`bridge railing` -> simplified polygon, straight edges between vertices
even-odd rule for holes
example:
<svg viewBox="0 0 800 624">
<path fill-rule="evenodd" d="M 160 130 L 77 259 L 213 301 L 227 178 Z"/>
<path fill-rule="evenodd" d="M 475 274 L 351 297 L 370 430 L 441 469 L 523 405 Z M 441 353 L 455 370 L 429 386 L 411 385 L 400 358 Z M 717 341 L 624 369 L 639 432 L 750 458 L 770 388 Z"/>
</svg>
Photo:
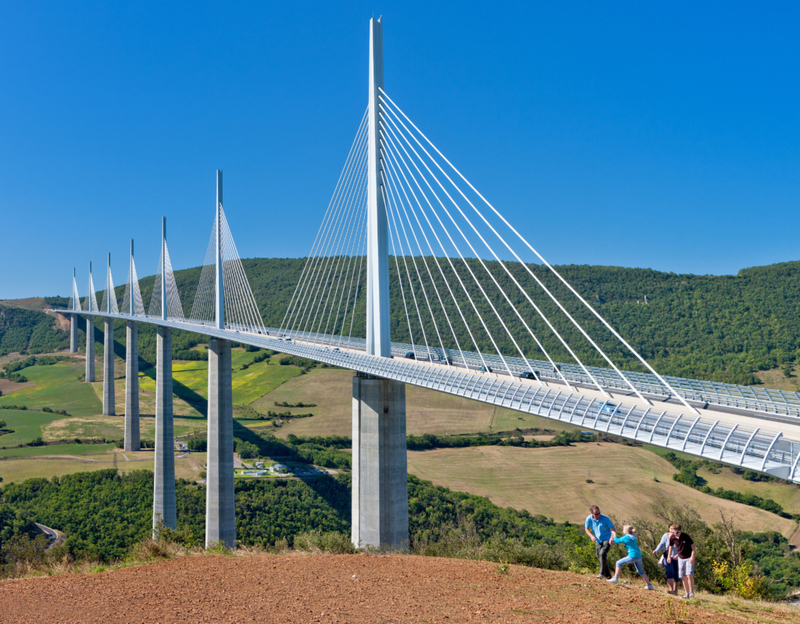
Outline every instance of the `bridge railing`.
<svg viewBox="0 0 800 624">
<path fill-rule="evenodd" d="M 688 416 L 666 410 L 589 397 L 564 389 L 549 388 L 511 377 L 481 374 L 460 366 L 435 365 L 402 357 L 383 358 L 369 355 L 358 349 L 363 346 L 363 339 L 354 339 L 344 342 L 325 337 L 329 344 L 305 341 L 296 333 L 289 339 L 282 338 L 278 330 L 267 328 L 263 334 L 259 328 L 242 325 L 221 330 L 203 323 L 124 315 L 120 314 L 116 318 L 157 324 L 231 340 L 306 358 L 370 375 L 386 378 L 548 418 L 590 429 L 762 472 L 799 483 L 800 442 L 790 440 L 771 430 L 732 424 L 702 417 Z M 110 316 L 106 313 L 79 313 L 89 316 Z M 401 351 L 406 345 L 395 344 Z"/>
<path fill-rule="evenodd" d="M 800 419 L 800 397 L 798 393 L 675 377 L 665 377 L 676 391 L 686 400 L 788 418 L 790 422 L 795 419 Z M 543 379 L 552 382 L 563 383 L 561 377 L 548 361 L 505 356 L 505 364 L 497 355 L 431 347 L 392 342 L 392 354 L 396 357 L 404 357 L 409 353 L 414 353 L 417 360 L 447 361 L 454 366 L 477 370 L 487 362 L 496 374 L 508 374 L 509 369 L 514 376 L 533 370 Z M 363 338 L 345 337 L 308 332 L 291 331 L 285 334 L 294 338 L 317 344 L 364 351 L 366 342 Z M 641 392 L 654 398 L 669 398 L 673 394 L 651 374 L 625 370 L 626 375 Z M 588 367 L 600 385 L 606 388 L 628 393 L 630 389 L 626 382 L 613 370 L 599 367 Z M 560 372 L 570 383 L 593 388 L 593 382 L 577 364 L 558 363 Z M 268 328 L 272 335 L 280 335 L 280 329 Z"/>
</svg>

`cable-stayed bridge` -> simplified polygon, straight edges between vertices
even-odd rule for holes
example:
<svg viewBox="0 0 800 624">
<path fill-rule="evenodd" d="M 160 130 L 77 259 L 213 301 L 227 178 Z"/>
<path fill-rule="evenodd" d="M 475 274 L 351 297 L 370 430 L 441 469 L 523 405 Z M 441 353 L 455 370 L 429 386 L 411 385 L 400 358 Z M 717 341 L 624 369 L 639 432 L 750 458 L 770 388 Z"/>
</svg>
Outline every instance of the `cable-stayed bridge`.
<svg viewBox="0 0 800 624">
<path fill-rule="evenodd" d="M 105 318 L 103 413 L 116 414 L 113 384 L 113 320 L 127 321 L 125 425 L 125 449 L 138 449 L 138 322 L 157 325 L 154 521 L 176 527 L 172 415 L 171 330 L 181 329 L 209 336 L 208 458 L 206 543 L 235 544 L 231 370 L 231 342 L 238 342 L 295 355 L 355 371 L 353 382 L 353 540 L 356 545 L 401 546 L 408 541 L 406 470 L 405 383 L 545 417 L 800 482 L 800 395 L 784 392 L 661 376 L 459 171 L 384 91 L 381 20 L 370 20 L 369 104 L 362 118 L 330 202 L 280 326 L 265 327 L 233 239 L 222 201 L 222 171 L 218 171 L 214 221 L 199 282 L 191 304 L 179 294 L 167 245 L 166 220 L 162 222 L 162 242 L 155 282 L 147 308 L 140 288 L 131 243 L 127 283 L 121 303 L 116 298 L 109 257 L 102 300 L 99 305 L 90 267 L 86 298 L 81 299 L 73 272 L 71 315 L 71 351 L 77 351 L 77 315 Z M 94 358 L 86 357 L 86 381 L 95 381 Z M 94 354 L 94 331 L 87 331 L 87 354 Z M 633 363 L 639 371 L 623 370 L 619 362 Z M 390 316 L 392 301 L 403 313 Z"/>
</svg>

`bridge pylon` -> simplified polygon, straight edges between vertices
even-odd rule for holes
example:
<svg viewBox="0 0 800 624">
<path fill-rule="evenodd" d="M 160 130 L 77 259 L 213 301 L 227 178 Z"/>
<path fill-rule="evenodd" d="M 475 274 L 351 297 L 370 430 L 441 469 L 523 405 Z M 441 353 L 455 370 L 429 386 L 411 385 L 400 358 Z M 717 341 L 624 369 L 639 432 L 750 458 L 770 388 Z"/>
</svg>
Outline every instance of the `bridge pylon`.
<svg viewBox="0 0 800 624">
<path fill-rule="evenodd" d="M 86 316 L 86 349 L 85 380 L 88 384 L 95 381 L 95 371 L 94 324 L 92 316 Z M 87 294 L 87 312 L 97 312 L 93 305 L 94 297 L 94 291 L 92 277 L 92 264 L 90 261 L 89 266 L 89 291 Z"/>
<path fill-rule="evenodd" d="M 136 451 L 140 450 L 139 402 L 138 325 L 135 321 L 126 321 L 126 369 L 125 404 L 124 451 Z M 121 311 L 131 316 L 136 316 L 136 310 L 134 288 L 135 273 L 134 266 L 134 242 L 131 238 L 130 245 L 129 276 L 129 308 Z"/>
<path fill-rule="evenodd" d="M 403 549 L 408 548 L 408 512 L 406 434 L 405 385 L 397 381 L 356 374 L 353 379 L 353 422 L 352 526 L 351 539 L 356 547 Z M 380 145 L 381 123 L 378 109 L 379 89 L 383 89 L 382 19 L 370 19 L 368 151 L 366 351 L 370 355 L 391 357 L 389 291 L 388 224 L 381 173 L 384 167 L 382 151 Z"/>
<path fill-rule="evenodd" d="M 69 315 L 70 321 L 70 342 L 69 353 L 77 353 L 78 349 L 78 316 L 75 312 Z M 80 310 L 80 298 L 79 300 L 76 278 L 76 271 L 73 267 L 72 309 L 74 311 Z"/>
<path fill-rule="evenodd" d="M 160 520 L 168 528 L 177 529 L 174 453 L 173 398 L 171 327 L 159 325 L 157 328 L 156 365 L 155 446 L 153 528 L 154 533 Z M 166 249 L 166 218 L 162 218 L 161 273 L 161 316 L 165 321 L 167 316 Z M 154 288 L 160 286 L 154 283 Z"/>
<path fill-rule="evenodd" d="M 207 548 L 220 543 L 229 549 L 235 548 L 235 492 L 233 458 L 233 422 L 231 341 L 223 338 L 211 337 L 209 341 L 208 395 L 208 423 L 207 446 L 206 524 L 205 543 Z M 216 217 L 215 324 L 218 329 L 225 329 L 225 317 L 222 209 L 222 170 L 216 170 Z"/>
<path fill-rule="evenodd" d="M 104 318 L 104 356 L 103 379 L 103 415 L 116 415 L 115 400 L 114 373 L 114 328 L 112 318 L 109 316 Z M 112 314 L 112 305 L 113 287 L 111 279 L 111 254 L 108 252 L 107 267 L 106 298 L 107 303 L 105 313 Z"/>
</svg>

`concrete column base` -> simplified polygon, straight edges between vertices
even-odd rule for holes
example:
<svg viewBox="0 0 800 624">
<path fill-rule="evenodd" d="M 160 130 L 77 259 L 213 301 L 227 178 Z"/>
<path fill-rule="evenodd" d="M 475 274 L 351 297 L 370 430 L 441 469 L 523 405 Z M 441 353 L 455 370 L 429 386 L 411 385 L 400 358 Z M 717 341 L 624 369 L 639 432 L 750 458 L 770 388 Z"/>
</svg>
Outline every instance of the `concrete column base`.
<svg viewBox="0 0 800 624">
<path fill-rule="evenodd" d="M 173 529 L 177 529 L 174 456 L 172 361 L 171 328 L 159 326 L 157 332 L 156 402 L 155 415 L 155 459 L 153 523 L 154 532 L 159 521 L 163 522 L 165 526 Z"/>
<path fill-rule="evenodd" d="M 103 415 L 115 415 L 115 396 L 114 377 L 115 373 L 114 368 L 114 337 L 113 333 L 114 329 L 112 319 L 106 318 L 104 324 L 104 364 L 103 368 L 104 372 L 103 377 Z"/>
<path fill-rule="evenodd" d="M 221 542 L 228 549 L 235 549 L 235 495 L 233 457 L 233 423 L 231 348 L 230 341 L 212 337 L 209 342 L 207 477 L 206 526 L 205 541 L 206 549 Z"/>
<path fill-rule="evenodd" d="M 78 316 L 75 314 L 70 314 L 70 342 L 69 353 L 76 353 L 78 350 Z"/>
<path fill-rule="evenodd" d="M 409 541 L 406 436 L 405 384 L 396 381 L 369 377 L 356 374 L 353 379 L 352 520 L 351 540 L 356 547 L 370 547 L 383 550 L 392 549 L 407 550 Z"/>
<path fill-rule="evenodd" d="M 94 328 L 93 317 L 86 317 L 86 357 L 85 380 L 87 383 L 91 382 L 95 382 L 95 360 L 94 337 Z"/>
<path fill-rule="evenodd" d="M 140 451 L 139 402 L 139 392 L 138 341 L 138 324 L 128 320 L 126 328 L 126 383 L 125 404 L 124 451 Z"/>
</svg>

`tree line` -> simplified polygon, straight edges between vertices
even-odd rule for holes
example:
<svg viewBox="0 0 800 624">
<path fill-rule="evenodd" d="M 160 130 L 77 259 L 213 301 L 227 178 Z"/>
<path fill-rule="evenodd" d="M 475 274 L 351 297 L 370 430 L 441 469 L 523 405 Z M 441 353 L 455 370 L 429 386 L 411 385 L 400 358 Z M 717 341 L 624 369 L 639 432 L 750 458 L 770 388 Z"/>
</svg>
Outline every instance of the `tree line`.
<svg viewBox="0 0 800 624">
<path fill-rule="evenodd" d="M 3 488 L 0 503 L 0 574 L 8 576 L 16 573 L 15 561 L 27 551 L 36 551 L 30 544 L 37 534 L 34 521 L 61 530 L 67 535 L 66 542 L 49 556 L 60 562 L 65 556 L 108 562 L 123 558 L 151 532 L 153 474 L 149 470 L 123 474 L 111 469 L 8 484 Z M 480 559 L 552 569 L 593 573 L 597 566 L 593 547 L 586 538 L 582 526 L 496 505 L 483 497 L 450 490 L 408 475 L 410 551 L 424 555 Z M 737 530 L 728 517 L 709 527 L 692 508 L 657 500 L 651 519 L 613 518 L 617 524 L 630 521 L 637 526 L 647 572 L 657 576 L 656 559 L 650 554 L 669 521 L 678 521 L 698 544 L 697 580 L 701 588 L 720 593 L 756 592 L 742 597 L 781 597 L 800 583 L 800 556 L 790 552 L 787 540 L 777 532 L 749 533 Z M 311 480 L 237 480 L 235 497 L 238 541 L 243 545 L 272 546 L 281 543 L 292 546 L 297 538 L 310 532 L 340 534 L 339 542 L 346 542 L 351 520 L 350 474 L 344 473 Z M 176 485 L 178 528 L 183 544 L 201 545 L 204 533 L 205 487 L 179 479 Z M 727 583 L 734 575 L 719 575 L 721 570 L 747 571 L 748 583 L 740 587 Z"/>
</svg>

